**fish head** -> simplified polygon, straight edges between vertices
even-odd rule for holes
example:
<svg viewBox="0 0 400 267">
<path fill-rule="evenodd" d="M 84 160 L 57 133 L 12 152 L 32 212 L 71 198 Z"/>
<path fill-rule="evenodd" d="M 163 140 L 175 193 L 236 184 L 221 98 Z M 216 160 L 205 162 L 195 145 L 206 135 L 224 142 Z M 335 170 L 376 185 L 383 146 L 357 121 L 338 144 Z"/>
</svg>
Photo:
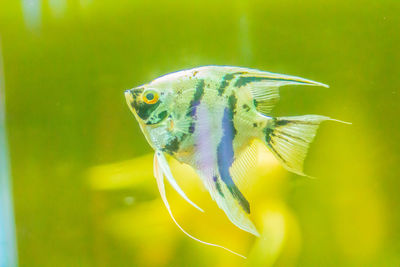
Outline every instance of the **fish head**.
<svg viewBox="0 0 400 267">
<path fill-rule="evenodd" d="M 125 90 L 125 98 L 130 109 L 138 121 L 141 126 L 154 126 L 159 124 L 167 118 L 168 114 L 168 107 L 167 103 L 166 92 L 163 90 L 144 85 L 131 89 Z"/>
</svg>

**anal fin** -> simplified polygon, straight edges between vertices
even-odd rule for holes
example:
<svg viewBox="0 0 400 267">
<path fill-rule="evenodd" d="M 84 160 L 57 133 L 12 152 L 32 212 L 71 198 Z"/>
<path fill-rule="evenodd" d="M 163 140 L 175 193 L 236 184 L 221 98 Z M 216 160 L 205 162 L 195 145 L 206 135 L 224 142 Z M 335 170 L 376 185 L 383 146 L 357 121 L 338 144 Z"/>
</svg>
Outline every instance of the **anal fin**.
<svg viewBox="0 0 400 267">
<path fill-rule="evenodd" d="M 209 182 L 204 183 L 210 194 L 213 199 L 217 204 L 225 213 L 230 221 L 239 228 L 252 234 L 256 236 L 260 236 L 256 228 L 252 222 L 249 217 L 248 211 L 238 199 L 238 196 L 234 193 L 232 193 L 232 189 L 229 189 L 227 185 L 222 180 L 217 174 L 212 179 L 204 178 L 202 179 Z M 237 188 L 236 188 L 242 197 L 243 196 Z M 245 200 L 247 204 L 249 203 Z"/>
<path fill-rule="evenodd" d="M 158 187 L 161 197 L 168 212 L 171 218 L 181 231 L 189 237 L 203 244 L 216 247 L 221 248 L 229 252 L 238 256 L 246 259 L 246 257 L 238 253 L 231 250 L 220 245 L 207 242 L 201 240 L 193 236 L 184 230 L 178 223 L 173 215 L 173 214 L 166 196 L 164 181 L 164 176 L 163 171 L 159 163 L 160 163 L 157 157 L 157 154 L 155 154 L 154 161 L 154 175 L 156 179 Z"/>
</svg>

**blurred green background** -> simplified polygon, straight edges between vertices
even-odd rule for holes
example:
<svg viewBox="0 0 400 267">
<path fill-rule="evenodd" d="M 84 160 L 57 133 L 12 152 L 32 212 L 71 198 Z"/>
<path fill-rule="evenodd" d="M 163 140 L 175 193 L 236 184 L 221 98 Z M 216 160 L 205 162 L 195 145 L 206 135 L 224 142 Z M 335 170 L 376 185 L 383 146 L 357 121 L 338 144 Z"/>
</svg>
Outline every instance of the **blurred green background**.
<svg viewBox="0 0 400 267">
<path fill-rule="evenodd" d="M 11 1 L 0 0 L 0 33 L 5 75 L 7 132 L 9 144 L 19 261 L 23 266 L 400 266 L 400 164 L 400 52 L 400 4 L 398 0 L 365 1 L 361 0 L 201 1 L 155 1 L 33 0 Z M 351 122 L 351 126 L 330 122 L 322 125 L 307 158 L 305 172 L 319 179 L 309 179 L 285 172 L 267 152 L 260 149 L 258 169 L 248 175 L 248 183 L 242 187 L 251 202 L 255 222 L 263 237 L 257 239 L 234 227 L 212 201 L 190 169 L 175 162 L 171 162 L 176 177 L 191 199 L 207 211 L 201 214 L 188 205 L 168 187 L 167 193 L 178 221 L 191 233 L 204 240 L 224 245 L 249 256 L 247 261 L 221 250 L 205 246 L 188 238 L 173 224 L 161 201 L 152 172 L 152 152 L 125 103 L 123 91 L 173 71 L 209 64 L 242 66 L 299 76 L 330 84 L 330 88 L 284 86 L 275 115 L 320 114 Z"/>
</svg>

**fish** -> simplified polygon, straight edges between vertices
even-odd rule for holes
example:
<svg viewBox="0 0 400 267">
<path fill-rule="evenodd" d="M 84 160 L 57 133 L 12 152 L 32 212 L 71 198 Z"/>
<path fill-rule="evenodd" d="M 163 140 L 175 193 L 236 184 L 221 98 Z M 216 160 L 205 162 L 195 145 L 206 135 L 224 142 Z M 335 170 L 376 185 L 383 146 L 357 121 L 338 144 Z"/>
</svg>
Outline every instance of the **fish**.
<svg viewBox="0 0 400 267">
<path fill-rule="evenodd" d="M 304 176 L 303 166 L 309 146 L 312 141 L 321 122 L 329 120 L 343 122 L 323 115 L 309 115 L 278 117 L 272 116 L 272 111 L 279 99 L 279 87 L 289 85 L 302 85 L 328 87 L 328 85 L 299 77 L 275 73 L 248 68 L 231 66 L 202 66 L 196 68 L 174 72 L 157 78 L 150 82 L 125 91 L 125 98 L 129 108 L 138 122 L 143 133 L 151 147 L 155 150 L 154 159 L 154 173 L 161 197 L 173 221 L 188 236 L 204 244 L 222 248 L 241 257 L 245 256 L 219 245 L 202 241 L 187 233 L 178 223 L 174 217 L 165 194 L 164 177 L 175 190 L 192 206 L 203 212 L 200 207 L 191 201 L 175 180 L 168 163 L 166 156 L 170 156 L 182 163 L 189 165 L 195 170 L 213 199 L 225 213 L 230 221 L 239 228 L 255 236 L 260 235 L 250 218 L 250 204 L 238 187 L 237 179 L 247 179 L 246 170 L 254 164 L 254 140 L 261 140 L 287 171 Z"/>
</svg>

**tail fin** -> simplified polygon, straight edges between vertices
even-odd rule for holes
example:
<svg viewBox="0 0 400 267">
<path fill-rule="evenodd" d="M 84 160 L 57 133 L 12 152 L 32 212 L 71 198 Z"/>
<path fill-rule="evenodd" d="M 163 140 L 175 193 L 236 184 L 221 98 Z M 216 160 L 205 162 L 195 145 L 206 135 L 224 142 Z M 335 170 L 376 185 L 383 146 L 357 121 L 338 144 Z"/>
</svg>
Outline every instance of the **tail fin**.
<svg viewBox="0 0 400 267">
<path fill-rule="evenodd" d="M 305 115 L 303 116 L 283 117 L 273 118 L 271 123 L 268 124 L 264 130 L 266 144 L 286 169 L 300 175 L 306 176 L 303 172 L 303 164 L 310 144 L 313 140 L 320 123 L 326 120 L 335 120 L 325 116 L 315 115 Z"/>
</svg>

